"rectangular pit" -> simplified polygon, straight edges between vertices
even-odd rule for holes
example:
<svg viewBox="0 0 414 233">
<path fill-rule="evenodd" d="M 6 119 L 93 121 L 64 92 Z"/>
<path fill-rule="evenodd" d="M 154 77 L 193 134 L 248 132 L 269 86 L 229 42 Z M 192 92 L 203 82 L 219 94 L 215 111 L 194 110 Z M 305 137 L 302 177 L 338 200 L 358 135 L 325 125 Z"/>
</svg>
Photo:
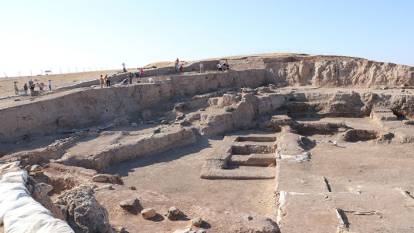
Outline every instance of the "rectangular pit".
<svg viewBox="0 0 414 233">
<path fill-rule="evenodd" d="M 260 154 L 264 154 L 275 153 L 276 149 L 274 145 L 233 145 L 231 148 L 231 153 L 234 155 L 241 155 Z"/>
<path fill-rule="evenodd" d="M 276 137 L 272 137 L 254 136 L 241 136 L 236 138 L 236 142 L 274 142 L 276 141 Z"/>
</svg>

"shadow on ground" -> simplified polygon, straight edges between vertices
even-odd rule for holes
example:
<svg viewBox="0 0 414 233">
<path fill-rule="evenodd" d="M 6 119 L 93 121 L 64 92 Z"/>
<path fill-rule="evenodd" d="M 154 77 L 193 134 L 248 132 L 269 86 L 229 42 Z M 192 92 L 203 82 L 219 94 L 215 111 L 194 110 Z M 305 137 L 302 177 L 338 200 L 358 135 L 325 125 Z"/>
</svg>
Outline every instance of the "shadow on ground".
<svg viewBox="0 0 414 233">
<path fill-rule="evenodd" d="M 121 176 L 128 176 L 128 173 L 133 172 L 135 168 L 144 167 L 157 163 L 169 162 L 180 158 L 186 155 L 196 153 L 206 148 L 212 147 L 211 146 L 207 138 L 200 138 L 194 145 L 181 148 L 177 148 L 161 153 L 153 155 L 137 158 L 116 164 L 109 167 L 105 171 L 105 173 L 112 174 L 117 174 Z"/>
</svg>

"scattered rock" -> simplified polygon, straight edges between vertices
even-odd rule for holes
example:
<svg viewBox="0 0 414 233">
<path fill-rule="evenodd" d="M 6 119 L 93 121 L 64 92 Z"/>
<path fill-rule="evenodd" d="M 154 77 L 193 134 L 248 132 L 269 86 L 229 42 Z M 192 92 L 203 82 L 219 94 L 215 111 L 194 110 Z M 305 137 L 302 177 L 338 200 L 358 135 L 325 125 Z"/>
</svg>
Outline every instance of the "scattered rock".
<svg viewBox="0 0 414 233">
<path fill-rule="evenodd" d="M 115 230 L 114 231 L 117 233 L 130 233 L 123 227 L 117 227 L 113 229 Z"/>
<path fill-rule="evenodd" d="M 154 130 L 153 133 L 156 134 L 161 133 L 161 128 L 158 128 Z"/>
<path fill-rule="evenodd" d="M 43 168 L 39 165 L 36 164 L 31 166 L 29 171 L 33 173 L 36 172 L 40 172 L 42 169 Z"/>
<path fill-rule="evenodd" d="M 105 208 L 98 203 L 93 194 L 94 194 L 92 187 L 88 186 L 80 186 L 78 187 L 66 192 L 59 196 L 55 204 L 60 206 L 67 213 L 66 220 L 71 227 L 75 232 L 84 233 L 100 232 L 101 233 L 112 233 L 113 231 L 108 219 L 108 213 Z"/>
<path fill-rule="evenodd" d="M 295 157 L 295 161 L 299 162 L 303 162 L 310 161 L 311 157 L 311 153 L 308 151 L 307 151 L 303 153 L 298 155 Z"/>
<path fill-rule="evenodd" d="M 60 209 L 58 205 L 57 207 L 52 201 L 48 193 L 52 191 L 53 189 L 54 188 L 50 185 L 42 182 L 37 182 L 31 177 L 29 177 L 26 186 L 30 193 L 33 198 L 42 205 L 52 212 L 53 216 L 61 219 L 65 219 L 65 212 Z"/>
<path fill-rule="evenodd" d="M 245 216 L 245 218 L 249 221 L 253 220 L 253 216 L 249 215 Z"/>
<path fill-rule="evenodd" d="M 204 220 L 202 218 L 198 217 L 194 218 L 191 220 L 191 225 L 197 227 L 202 227 L 203 223 L 204 225 Z"/>
<path fill-rule="evenodd" d="M 136 198 L 132 198 L 130 199 L 124 200 L 119 203 L 120 207 L 125 210 L 131 213 L 137 214 L 141 208 L 141 206 L 138 199 Z"/>
<path fill-rule="evenodd" d="M 145 219 L 149 219 L 154 218 L 157 214 L 155 210 L 151 208 L 145 208 L 147 209 L 143 209 L 141 212 L 142 217 Z"/>
<path fill-rule="evenodd" d="M 110 184 L 105 184 L 107 185 L 102 185 L 104 186 L 94 188 L 95 191 L 106 190 L 114 190 L 113 186 Z"/>
<path fill-rule="evenodd" d="M 135 186 L 130 186 L 129 189 L 132 190 L 137 190 Z"/>
<path fill-rule="evenodd" d="M 191 227 L 188 228 L 175 230 L 173 233 L 196 233 L 196 231 L 192 230 Z"/>
<path fill-rule="evenodd" d="M 256 218 L 251 220 L 247 220 L 246 225 L 245 223 L 243 227 L 238 227 L 236 226 L 231 228 L 236 232 L 251 233 L 253 232 L 256 233 L 280 233 L 280 230 L 278 226 L 273 220 L 269 218 L 258 217 Z"/>
<path fill-rule="evenodd" d="M 92 181 L 102 183 L 107 183 L 118 184 L 122 185 L 123 183 L 122 179 L 118 175 L 102 174 L 98 174 L 94 176 L 93 175 Z"/>
<path fill-rule="evenodd" d="M 183 229 L 176 230 L 172 233 L 206 233 L 207 231 L 203 229 L 194 230 L 190 227 Z"/>
<path fill-rule="evenodd" d="M 170 207 L 168 210 L 168 211 L 166 215 L 169 220 L 174 220 L 172 221 L 177 220 L 183 218 L 184 216 L 183 212 L 178 209 L 179 208 L 174 207 Z"/>
<path fill-rule="evenodd" d="M 36 183 L 34 186 L 34 191 L 38 193 L 39 195 L 43 196 L 47 196 L 49 192 L 53 190 L 53 186 L 50 185 L 45 183 Z"/>
</svg>

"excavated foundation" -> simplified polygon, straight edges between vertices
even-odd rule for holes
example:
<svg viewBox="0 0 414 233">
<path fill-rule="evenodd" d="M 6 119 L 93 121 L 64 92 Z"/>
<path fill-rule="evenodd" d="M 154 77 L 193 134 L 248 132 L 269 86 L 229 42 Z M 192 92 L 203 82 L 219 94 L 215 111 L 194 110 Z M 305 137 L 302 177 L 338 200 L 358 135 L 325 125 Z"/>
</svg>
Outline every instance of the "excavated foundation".
<svg viewBox="0 0 414 233">
<path fill-rule="evenodd" d="M 77 232 L 192 232 L 188 229 L 212 232 L 276 232 L 412 232 L 414 228 L 413 170 L 414 114 L 414 71 L 412 67 L 374 62 L 356 58 L 323 56 L 287 55 L 234 58 L 229 60 L 232 70 L 224 72 L 214 71 L 216 60 L 205 61 L 206 73 L 196 73 L 199 62 L 191 63 L 184 67 L 184 73 L 176 74 L 170 68 L 149 70 L 146 77 L 131 85 L 116 85 L 110 88 L 91 87 L 96 81 L 75 84 L 54 93 L 34 98 L 0 102 L 0 164 L 19 164 L 19 168 L 28 172 L 30 179 L 26 187 L 35 200 L 45 205 L 55 217 L 64 219 Z M 118 74 L 113 80 L 121 80 L 129 74 Z"/>
</svg>

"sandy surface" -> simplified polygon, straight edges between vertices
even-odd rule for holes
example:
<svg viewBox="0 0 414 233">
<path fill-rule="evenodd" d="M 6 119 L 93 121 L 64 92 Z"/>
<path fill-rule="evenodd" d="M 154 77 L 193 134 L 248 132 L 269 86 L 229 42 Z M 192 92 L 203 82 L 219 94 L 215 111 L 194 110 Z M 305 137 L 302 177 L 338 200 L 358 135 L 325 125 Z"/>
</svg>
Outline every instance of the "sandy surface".
<svg viewBox="0 0 414 233">
<path fill-rule="evenodd" d="M 99 78 L 100 74 L 106 74 L 110 75 L 116 73 L 113 69 L 108 71 L 97 71 L 85 72 L 62 74 L 54 75 L 32 76 L 34 77 L 27 76 L 8 78 L 0 78 L 0 97 L 10 96 L 15 95 L 14 86 L 14 81 L 17 81 L 18 88 L 23 91 L 23 86 L 25 82 L 28 82 L 31 78 L 35 82 L 41 83 L 42 81 L 46 85 L 46 89 L 48 84 L 48 80 L 52 80 L 52 89 L 72 84 L 76 82 L 97 79 Z"/>
<path fill-rule="evenodd" d="M 121 175 L 125 185 L 114 185 L 115 190 L 102 189 L 96 192 L 97 199 L 108 211 L 111 223 L 115 226 L 123 226 L 130 232 L 171 232 L 189 226 L 191 218 L 200 217 L 208 222 L 208 232 L 235 232 L 231 228 L 241 226 L 248 216 L 261 217 L 267 216 L 275 217 L 277 206 L 275 192 L 279 190 L 302 194 L 289 197 L 286 207 L 286 213 L 283 217 L 282 232 L 335 232 L 338 222 L 333 209 L 340 208 L 349 211 L 375 212 L 370 215 L 360 215 L 348 213 L 348 219 L 350 223 L 350 232 L 413 232 L 414 200 L 407 199 L 397 190 L 400 188 L 413 193 L 414 165 L 413 154 L 414 148 L 413 144 L 387 143 L 378 143 L 371 141 L 351 143 L 338 141 L 338 147 L 328 141 L 338 140 L 339 133 L 333 135 L 313 135 L 308 137 L 316 142 L 316 146 L 311 150 L 312 156 L 310 162 L 298 163 L 290 161 L 278 161 L 279 174 L 276 180 L 210 180 L 200 179 L 200 170 L 206 159 L 212 155 L 215 149 L 224 142 L 220 139 L 203 139 L 195 145 L 143 158 L 139 158 L 111 166 L 106 172 Z M 129 213 L 119 208 L 119 202 L 134 197 L 139 198 L 142 208 L 153 208 L 160 214 L 155 220 L 144 220 L 140 214 Z M 380 130 L 380 126 L 368 118 L 322 118 L 321 122 L 344 122 L 355 129 Z M 121 132 L 103 134 L 102 140 L 88 145 L 82 142 L 70 149 L 85 154 L 107 142 L 116 141 Z M 164 216 L 170 206 L 175 206 L 183 211 L 188 217 L 177 221 L 170 221 Z M 327 192 L 323 177 L 330 181 L 331 192 Z M 301 119 L 300 122 L 315 122 L 314 119 Z M 131 185 L 137 189 L 131 190 Z M 150 129 L 143 129 L 142 133 Z"/>
<path fill-rule="evenodd" d="M 335 232 L 338 225 L 338 220 L 333 209 L 338 208 L 348 211 L 347 216 L 349 223 L 349 232 L 413 232 L 414 211 L 413 207 L 414 201 L 405 197 L 397 190 L 402 189 L 412 193 L 414 189 L 412 182 L 414 178 L 414 156 L 412 152 L 414 148 L 413 144 L 387 143 L 378 143 L 371 141 L 351 143 L 338 141 L 337 147 L 328 141 L 338 140 L 338 134 L 334 135 L 316 135 L 309 137 L 316 141 L 316 145 L 311 151 L 312 157 L 310 162 L 299 164 L 289 163 L 284 161 L 279 163 L 280 176 L 278 182 L 280 190 L 305 194 L 301 195 L 291 195 L 284 207 L 285 214 L 282 221 L 282 232 Z M 377 130 L 378 126 L 372 123 L 369 118 L 326 118 L 322 121 L 345 121 L 347 125 L 359 129 L 366 129 Z M 323 179 L 328 179 L 331 191 L 329 193 Z M 352 214 L 352 211 L 368 212 L 367 215 Z M 297 214 L 302 216 L 299 220 Z"/>
<path fill-rule="evenodd" d="M 187 214 L 189 219 L 199 216 L 206 220 L 211 226 L 211 232 L 227 232 L 229 223 L 234 224 L 248 214 L 257 216 L 275 215 L 275 201 L 274 197 L 275 185 L 275 180 L 252 180 L 248 181 L 232 180 L 208 180 L 200 179 L 200 170 L 205 159 L 222 140 L 210 140 L 195 146 L 175 150 L 152 157 L 130 161 L 116 165 L 108 169 L 109 172 L 121 174 L 126 186 L 135 186 L 137 190 L 137 195 L 141 197 L 143 208 L 151 207 L 156 209 L 160 214 L 165 213 L 170 206 L 176 206 Z M 157 222 L 148 221 L 139 216 L 132 216 L 133 221 L 119 213 L 118 204 L 123 194 L 111 197 L 97 193 L 98 198 L 108 209 L 113 224 L 124 226 L 131 232 L 169 232 L 189 225 L 188 221 L 173 222 L 168 220 Z"/>
</svg>

